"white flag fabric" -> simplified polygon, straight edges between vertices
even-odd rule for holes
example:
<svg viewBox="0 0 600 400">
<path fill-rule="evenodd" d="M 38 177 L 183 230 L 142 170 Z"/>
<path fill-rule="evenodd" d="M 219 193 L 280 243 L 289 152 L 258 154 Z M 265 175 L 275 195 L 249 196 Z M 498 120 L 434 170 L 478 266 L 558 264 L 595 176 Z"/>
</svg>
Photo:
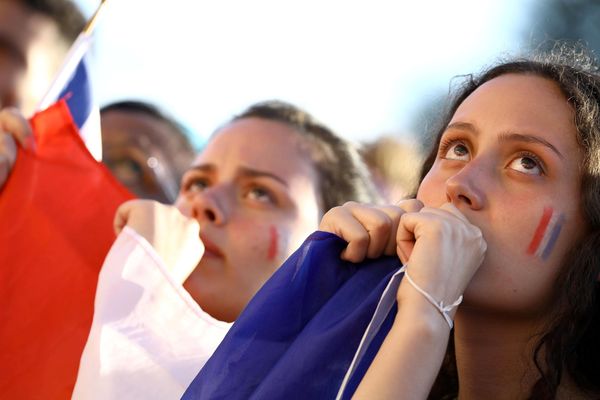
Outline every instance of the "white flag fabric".
<svg viewBox="0 0 600 400">
<path fill-rule="evenodd" d="M 129 227 L 125 227 L 116 240 L 107 256 L 99 276 L 92 327 L 81 360 L 73 399 L 171 399 L 180 398 L 197 373 L 212 354 L 232 324 L 216 320 L 201 309 L 179 282 L 174 279 L 158 255 L 149 243 Z"/>
<path fill-rule="evenodd" d="M 91 81 L 88 66 L 89 61 L 87 55 L 92 43 L 93 37 L 83 32 L 78 37 L 70 49 L 63 64 L 59 70 L 46 94 L 37 107 L 38 112 L 43 110 L 61 99 L 66 101 L 73 120 L 78 128 L 80 135 L 88 150 L 97 161 L 102 161 L 102 145 L 99 108 L 93 98 Z"/>
</svg>

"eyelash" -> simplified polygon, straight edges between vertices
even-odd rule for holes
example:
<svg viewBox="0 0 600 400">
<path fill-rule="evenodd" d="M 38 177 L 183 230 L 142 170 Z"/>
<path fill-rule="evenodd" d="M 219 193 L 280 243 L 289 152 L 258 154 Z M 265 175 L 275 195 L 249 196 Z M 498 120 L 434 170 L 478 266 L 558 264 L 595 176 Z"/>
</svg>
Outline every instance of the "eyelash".
<svg viewBox="0 0 600 400">
<path fill-rule="evenodd" d="M 252 183 L 242 189 L 244 197 L 250 196 L 252 192 L 259 191 L 263 193 L 261 196 L 263 195 L 267 197 L 269 202 L 273 204 L 277 204 L 277 197 L 272 190 L 262 185 Z M 210 179 L 206 177 L 198 176 L 191 176 L 193 177 L 184 178 L 181 187 L 182 192 L 186 193 L 192 191 L 192 186 L 197 183 L 200 183 L 205 186 L 201 190 L 211 186 Z M 265 202 L 260 199 L 259 201 L 257 197 L 256 201 Z"/>
<path fill-rule="evenodd" d="M 463 140 L 451 138 L 441 139 L 439 147 L 438 154 L 438 158 L 444 158 L 448 151 L 453 145 L 457 144 L 461 144 L 471 151 L 469 146 Z M 530 158 L 535 161 L 540 170 L 542 175 L 546 175 L 546 168 L 544 162 L 535 154 L 528 151 L 520 151 L 510 162 L 514 161 L 515 159 L 525 157 Z"/>
<path fill-rule="evenodd" d="M 525 157 L 530 158 L 535 161 L 540 170 L 540 171 L 542 175 L 546 175 L 546 169 L 545 165 L 541 159 L 535 154 L 527 151 L 522 151 L 517 154 L 517 155 L 513 160 L 518 158 L 522 158 Z"/>
<path fill-rule="evenodd" d="M 440 143 L 438 153 L 438 157 L 443 158 L 452 145 L 457 144 L 461 144 L 468 148 L 470 152 L 470 148 L 463 140 L 448 138 L 445 139 L 442 139 Z"/>
<path fill-rule="evenodd" d="M 181 185 L 181 190 L 185 192 L 186 192 L 190 191 L 193 184 L 202 182 L 205 186 L 209 186 L 210 184 L 209 179 L 204 177 L 196 176 L 193 176 L 189 177 L 184 177 L 183 181 Z"/>
<path fill-rule="evenodd" d="M 252 184 L 246 189 L 244 191 L 245 196 L 249 196 L 253 191 L 258 191 L 262 192 L 262 196 L 266 196 L 267 197 L 269 202 L 273 204 L 277 204 L 277 199 L 274 193 L 269 189 L 265 187 L 260 185 Z M 255 200 L 263 202 L 262 201 L 262 200 L 255 199 Z"/>
</svg>

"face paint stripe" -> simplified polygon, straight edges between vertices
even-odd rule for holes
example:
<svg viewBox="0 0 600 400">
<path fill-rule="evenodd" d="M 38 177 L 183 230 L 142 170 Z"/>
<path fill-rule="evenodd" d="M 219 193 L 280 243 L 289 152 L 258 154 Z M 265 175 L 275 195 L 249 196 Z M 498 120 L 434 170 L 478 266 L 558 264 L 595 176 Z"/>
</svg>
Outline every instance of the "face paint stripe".
<svg viewBox="0 0 600 400">
<path fill-rule="evenodd" d="M 550 237 L 546 246 L 544 249 L 542 256 L 542 259 L 545 260 L 547 259 L 551 252 L 560 233 L 562 226 L 564 222 L 564 217 L 562 214 L 561 216 L 553 228 Z"/>
<path fill-rule="evenodd" d="M 555 225 L 556 225 L 559 215 L 558 217 L 557 213 L 553 213 L 548 224 L 541 240 L 535 253 L 536 257 L 542 257 L 542 254 L 548 243 L 552 235 L 552 230 Z"/>
<path fill-rule="evenodd" d="M 270 228 L 270 243 L 267 256 L 269 260 L 273 260 L 277 254 L 278 246 L 278 233 L 275 227 L 276 226 L 271 225 Z"/>
<path fill-rule="evenodd" d="M 548 225 L 553 212 L 552 208 L 548 207 L 544 207 L 544 212 L 530 244 L 527 251 L 528 254 L 534 254 L 537 250 L 545 232 Z"/>
</svg>

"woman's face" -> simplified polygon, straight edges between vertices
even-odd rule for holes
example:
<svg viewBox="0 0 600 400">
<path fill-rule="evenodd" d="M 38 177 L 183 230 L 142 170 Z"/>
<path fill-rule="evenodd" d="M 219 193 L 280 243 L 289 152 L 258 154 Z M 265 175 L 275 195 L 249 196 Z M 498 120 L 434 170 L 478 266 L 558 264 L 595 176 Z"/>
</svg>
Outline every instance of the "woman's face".
<svg viewBox="0 0 600 400">
<path fill-rule="evenodd" d="M 460 105 L 442 136 L 437 159 L 420 186 L 417 197 L 428 206 L 438 206 L 450 200 L 475 225 L 481 229 L 488 246 L 485 259 L 466 291 L 465 300 L 467 307 L 491 307 L 497 310 L 518 310 L 526 315 L 542 313 L 552 300 L 554 282 L 565 254 L 584 233 L 586 228 L 580 204 L 580 167 L 583 153 L 577 144 L 573 110 L 554 81 L 532 75 L 506 74 L 491 80 L 481 86 Z M 461 257 L 458 252 L 451 257 Z"/>
<path fill-rule="evenodd" d="M 259 288 L 310 233 L 317 229 L 321 213 L 318 194 L 318 176 L 313 164 L 301 145 L 303 138 L 290 127 L 282 123 L 256 118 L 245 118 L 227 125 L 209 142 L 182 179 L 181 191 L 176 204 L 184 213 L 198 219 L 201 229 L 200 237 L 205 245 L 204 256 L 184 285 L 201 307 L 216 318 L 229 321 L 234 320 Z"/>
</svg>

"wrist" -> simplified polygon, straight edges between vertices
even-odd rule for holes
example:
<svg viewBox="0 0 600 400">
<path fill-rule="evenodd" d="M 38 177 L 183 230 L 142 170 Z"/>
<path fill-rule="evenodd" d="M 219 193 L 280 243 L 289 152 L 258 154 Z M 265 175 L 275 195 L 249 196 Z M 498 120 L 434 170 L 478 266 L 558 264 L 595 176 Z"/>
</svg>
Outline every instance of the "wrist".
<svg viewBox="0 0 600 400">
<path fill-rule="evenodd" d="M 397 294 L 398 305 L 412 309 L 416 307 L 420 308 L 421 312 L 424 312 L 426 306 L 429 305 L 430 311 L 435 310 L 447 323 L 449 329 L 453 329 L 453 320 L 457 307 L 462 301 L 462 295 L 452 302 L 447 303 L 434 297 L 413 280 L 409 274 L 406 265 L 399 271 L 405 273 Z"/>
</svg>

